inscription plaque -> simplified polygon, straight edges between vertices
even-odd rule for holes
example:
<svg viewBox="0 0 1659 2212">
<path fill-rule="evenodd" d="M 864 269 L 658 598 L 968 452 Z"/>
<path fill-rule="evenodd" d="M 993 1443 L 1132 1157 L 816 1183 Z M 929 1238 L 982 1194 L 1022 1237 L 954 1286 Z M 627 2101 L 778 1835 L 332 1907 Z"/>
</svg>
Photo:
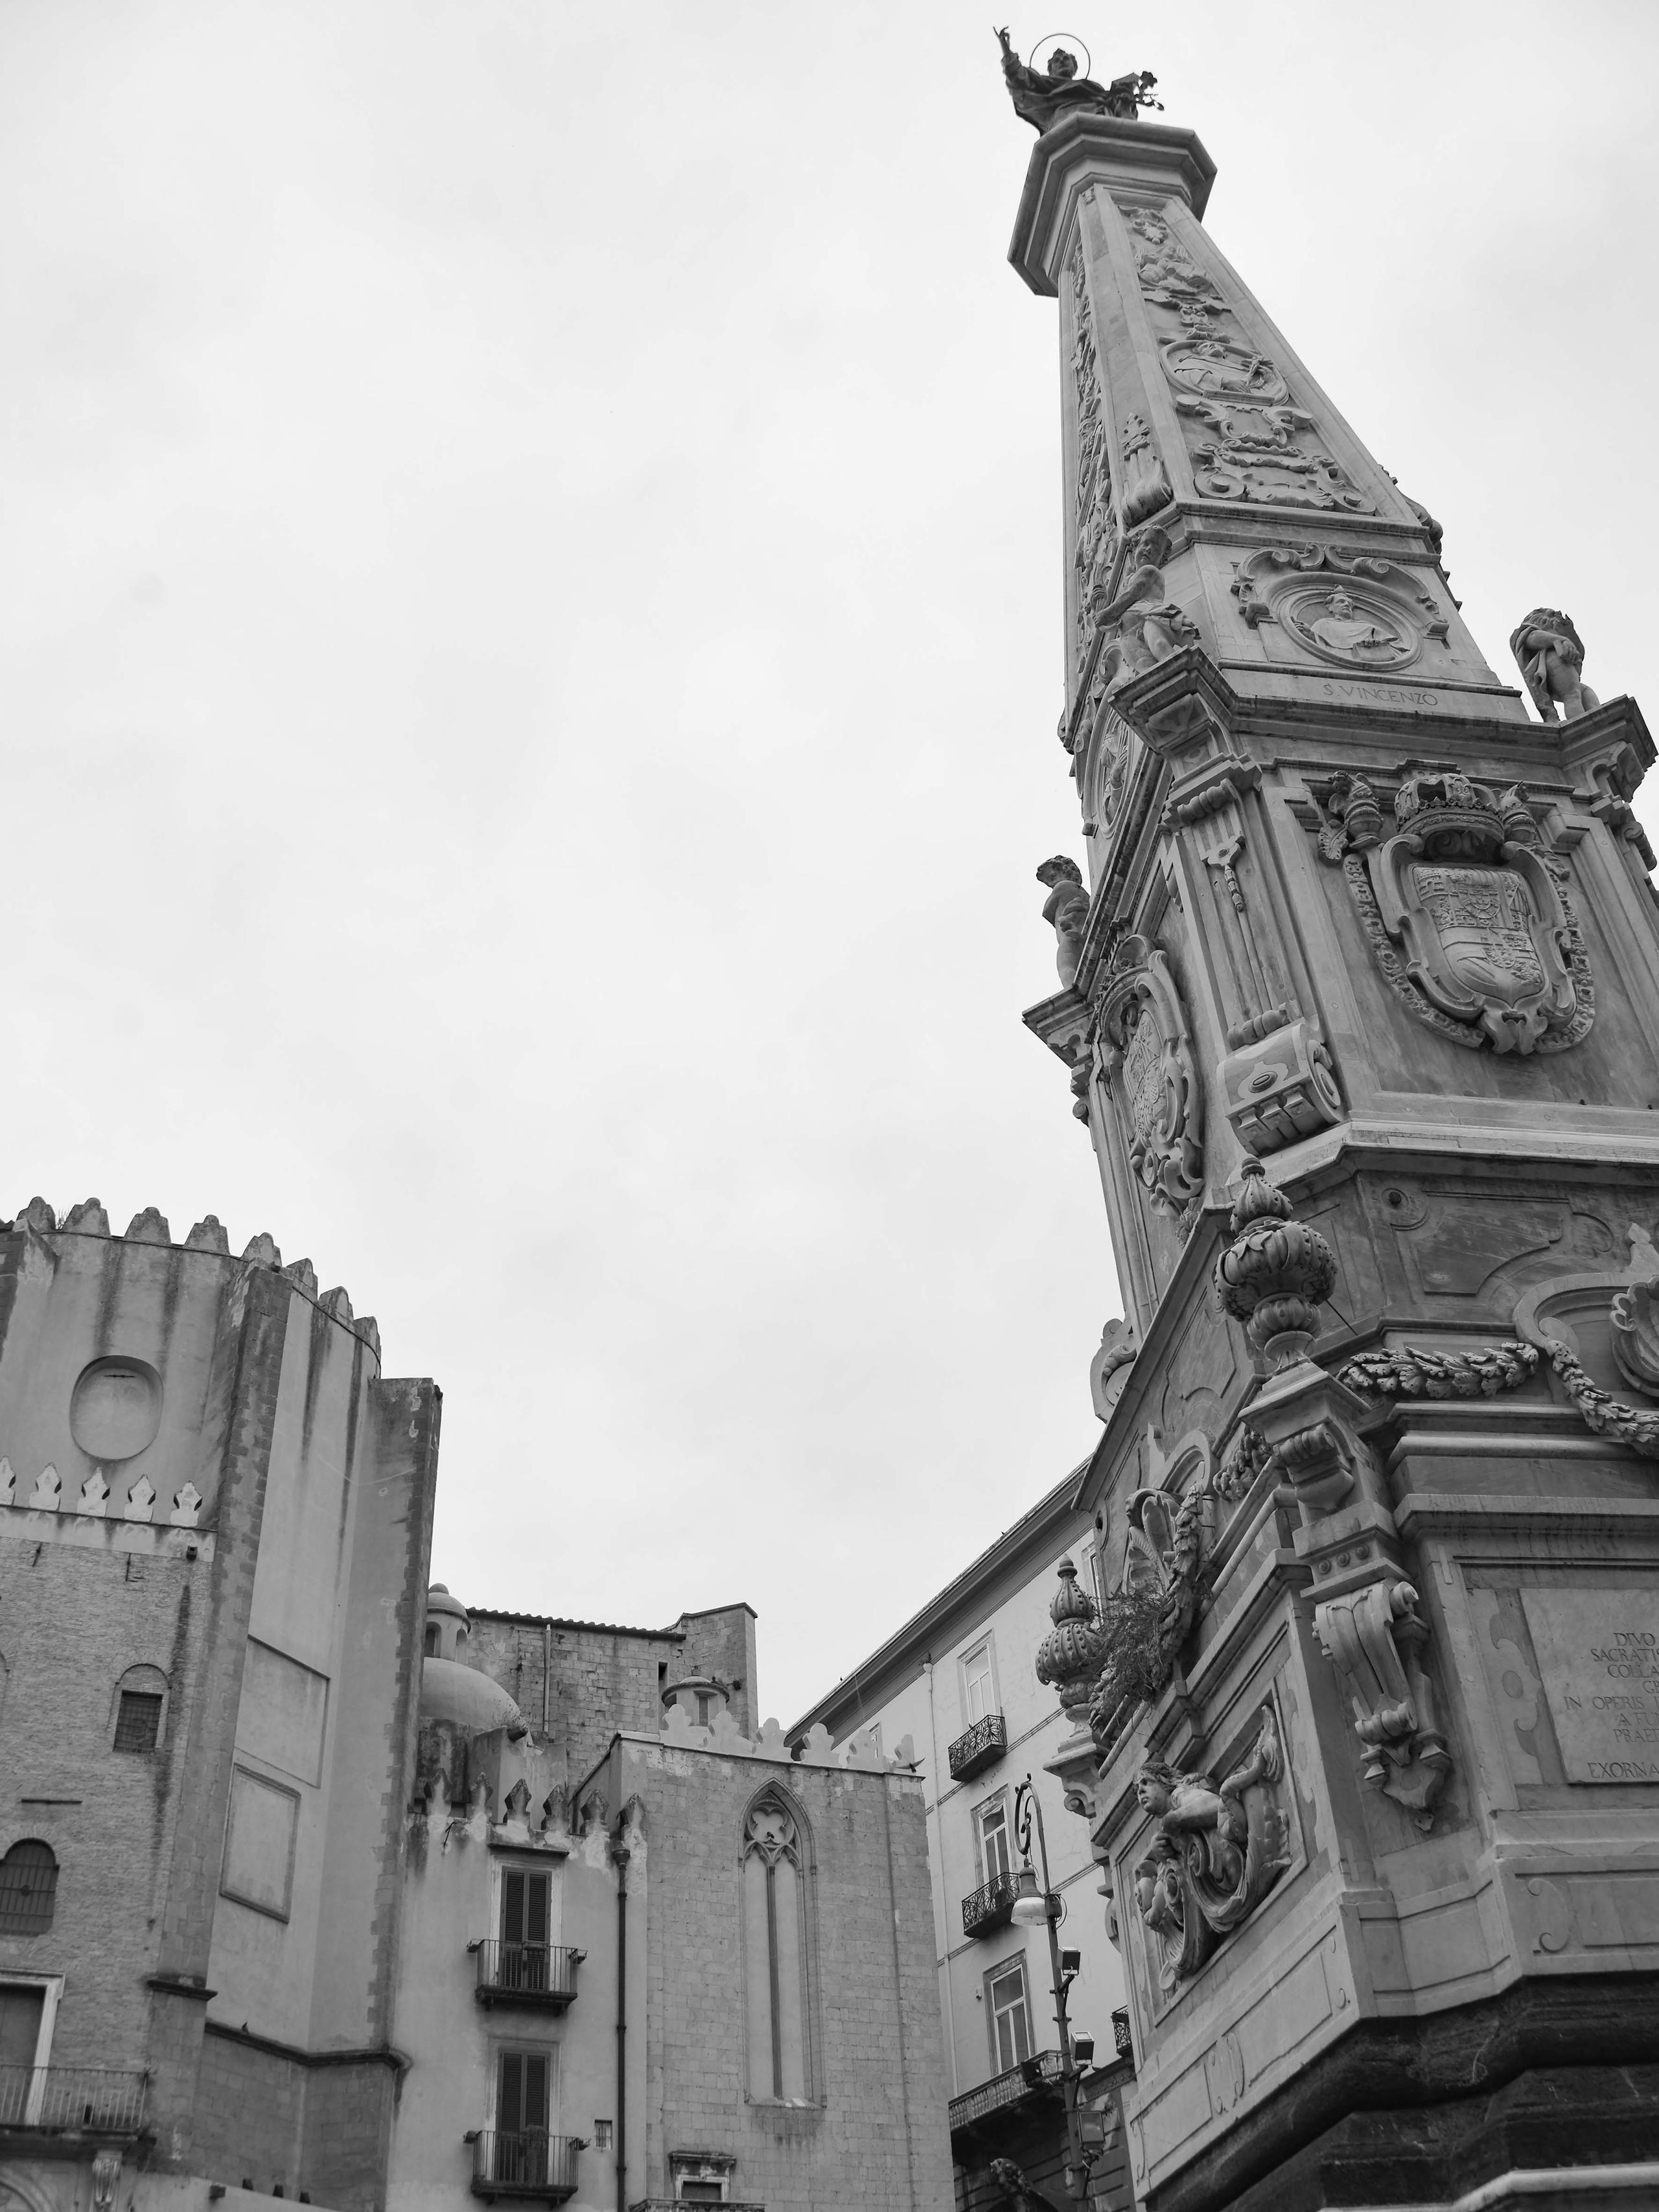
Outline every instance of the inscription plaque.
<svg viewBox="0 0 1659 2212">
<path fill-rule="evenodd" d="M 1659 1783 L 1659 1639 L 1653 1589 L 1629 1588 L 1599 1591 L 1524 1589 L 1521 1598 L 1567 1776 L 1572 1782 L 1593 1784 Z"/>
</svg>

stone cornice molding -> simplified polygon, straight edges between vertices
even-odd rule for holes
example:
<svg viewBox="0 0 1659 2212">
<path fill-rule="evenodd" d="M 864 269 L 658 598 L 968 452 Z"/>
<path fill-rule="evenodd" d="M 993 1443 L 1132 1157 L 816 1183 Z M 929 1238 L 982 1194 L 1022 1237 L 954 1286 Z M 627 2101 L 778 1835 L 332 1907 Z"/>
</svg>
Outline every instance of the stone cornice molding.
<svg viewBox="0 0 1659 2212">
<path fill-rule="evenodd" d="M 1031 154 L 1007 258 L 1034 292 L 1048 297 L 1056 295 L 1059 252 L 1073 200 L 1079 191 L 1095 182 L 1156 196 L 1176 195 L 1201 219 L 1217 171 L 1215 164 L 1194 132 L 1177 126 L 1123 121 L 1091 112 L 1073 112 L 1040 137 Z"/>
</svg>

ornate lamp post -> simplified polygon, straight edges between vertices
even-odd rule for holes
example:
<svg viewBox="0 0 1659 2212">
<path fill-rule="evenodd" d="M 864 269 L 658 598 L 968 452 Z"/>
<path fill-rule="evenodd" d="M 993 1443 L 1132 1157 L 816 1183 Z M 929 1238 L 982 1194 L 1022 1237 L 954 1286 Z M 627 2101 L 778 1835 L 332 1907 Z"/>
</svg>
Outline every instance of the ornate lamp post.
<svg viewBox="0 0 1659 2212">
<path fill-rule="evenodd" d="M 1060 1949 L 1057 1929 L 1063 1906 L 1051 1886 L 1042 1811 L 1029 1774 L 1015 1792 L 1015 1831 L 1023 1857 L 1011 1919 L 1020 1925 L 1047 1924 L 1052 1984 L 1060 2051 L 1062 2086 L 1067 2139 L 1066 2191 L 1076 2203 L 1083 2203 L 1088 2191 L 1088 2162 L 1083 2147 L 1078 2097 L 1079 2074 L 1068 2017 L 1068 1990 L 1080 1966 L 1079 1953 Z M 1041 1888 L 1031 1863 L 1030 1844 L 1034 1824 L 1041 1869 Z"/>
</svg>

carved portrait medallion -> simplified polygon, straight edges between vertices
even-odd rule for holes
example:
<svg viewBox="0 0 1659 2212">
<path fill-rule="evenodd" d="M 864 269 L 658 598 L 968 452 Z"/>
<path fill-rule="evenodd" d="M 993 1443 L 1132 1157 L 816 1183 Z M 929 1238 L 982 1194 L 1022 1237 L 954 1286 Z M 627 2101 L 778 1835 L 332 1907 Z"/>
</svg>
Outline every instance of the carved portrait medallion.
<svg viewBox="0 0 1659 2212">
<path fill-rule="evenodd" d="M 1404 611 L 1378 593 L 1358 589 L 1339 581 L 1286 595 L 1275 609 L 1279 619 L 1302 645 L 1322 659 L 1345 667 L 1402 669 L 1420 657 L 1423 637 Z"/>
</svg>

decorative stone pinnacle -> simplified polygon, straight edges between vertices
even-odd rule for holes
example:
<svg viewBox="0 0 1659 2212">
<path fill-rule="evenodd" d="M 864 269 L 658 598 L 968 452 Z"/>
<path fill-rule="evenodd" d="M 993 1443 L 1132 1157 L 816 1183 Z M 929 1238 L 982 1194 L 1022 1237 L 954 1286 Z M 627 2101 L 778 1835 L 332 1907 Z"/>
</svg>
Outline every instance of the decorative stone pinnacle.
<svg viewBox="0 0 1659 2212">
<path fill-rule="evenodd" d="M 1304 1357 L 1318 1330 L 1318 1306 L 1334 1287 L 1335 1254 L 1321 1234 L 1293 1218 L 1289 1200 L 1267 1178 L 1260 1159 L 1247 1155 L 1242 1168 L 1243 1183 L 1229 1221 L 1234 1239 L 1218 1258 L 1213 1279 L 1225 1310 L 1243 1325 L 1251 1346 L 1278 1369 Z"/>
<path fill-rule="evenodd" d="M 1053 1626 L 1040 1644 L 1034 1668 L 1038 1680 L 1056 1689 L 1066 1714 L 1081 1725 L 1103 1662 L 1104 1644 L 1095 1601 L 1079 1584 L 1074 1562 L 1067 1556 L 1058 1564 L 1060 1584 L 1048 1608 Z"/>
</svg>

